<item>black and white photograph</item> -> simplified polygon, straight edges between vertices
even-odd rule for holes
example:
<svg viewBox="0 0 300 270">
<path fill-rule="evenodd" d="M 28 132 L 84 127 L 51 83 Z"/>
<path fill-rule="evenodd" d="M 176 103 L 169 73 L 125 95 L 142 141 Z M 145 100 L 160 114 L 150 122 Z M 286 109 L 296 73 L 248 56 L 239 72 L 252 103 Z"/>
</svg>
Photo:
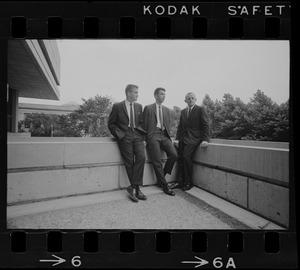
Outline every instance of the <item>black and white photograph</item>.
<svg viewBox="0 0 300 270">
<path fill-rule="evenodd" d="M 288 230 L 290 225 L 290 179 L 289 175 L 290 127 L 289 111 L 290 93 L 290 44 L 288 40 L 122 40 L 104 39 L 100 40 L 54 39 L 16 39 L 8 41 L 7 76 L 7 229 L 54 229 L 145 230 Z"/>
</svg>

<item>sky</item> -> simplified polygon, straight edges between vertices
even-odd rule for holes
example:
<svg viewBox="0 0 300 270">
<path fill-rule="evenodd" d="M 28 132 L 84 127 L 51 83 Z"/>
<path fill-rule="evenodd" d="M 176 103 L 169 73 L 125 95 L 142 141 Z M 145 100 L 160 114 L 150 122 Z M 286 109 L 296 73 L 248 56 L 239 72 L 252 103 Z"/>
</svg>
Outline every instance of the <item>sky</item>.
<svg viewBox="0 0 300 270">
<path fill-rule="evenodd" d="M 221 100 L 226 92 L 235 97 L 239 97 L 245 102 L 249 102 L 258 88 L 279 104 L 287 101 L 289 97 L 289 41 L 261 40 L 143 40 L 57 40 L 61 61 L 60 101 L 52 101 L 20 98 L 20 102 L 60 105 L 70 102 L 82 103 L 82 99 L 92 98 L 96 95 L 112 97 L 116 101 L 121 101 L 125 99 L 125 88 L 127 84 L 134 84 L 139 86 L 139 95 L 138 102 L 144 106 L 155 101 L 153 94 L 155 88 L 162 87 L 166 89 L 166 98 L 164 104 L 169 107 L 177 106 L 181 108 L 185 108 L 184 95 L 189 92 L 194 92 L 198 99 L 197 103 L 201 104 L 203 97 L 207 94 L 214 100 Z"/>
</svg>

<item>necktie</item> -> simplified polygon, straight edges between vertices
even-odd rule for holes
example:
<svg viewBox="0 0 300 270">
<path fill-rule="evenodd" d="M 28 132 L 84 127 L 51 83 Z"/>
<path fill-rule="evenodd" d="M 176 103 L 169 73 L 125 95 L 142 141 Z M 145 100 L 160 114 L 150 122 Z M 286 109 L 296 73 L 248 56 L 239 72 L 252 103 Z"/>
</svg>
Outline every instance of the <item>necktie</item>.
<svg viewBox="0 0 300 270">
<path fill-rule="evenodd" d="M 132 103 L 130 103 L 130 128 L 133 129 L 134 127 L 133 114 Z"/>
<path fill-rule="evenodd" d="M 163 129 L 164 131 L 164 125 L 163 121 L 162 108 L 163 107 L 159 106 L 159 117 L 162 131 Z"/>
<path fill-rule="evenodd" d="M 191 112 L 191 108 L 189 106 L 188 111 L 188 117 L 189 117 Z"/>
</svg>

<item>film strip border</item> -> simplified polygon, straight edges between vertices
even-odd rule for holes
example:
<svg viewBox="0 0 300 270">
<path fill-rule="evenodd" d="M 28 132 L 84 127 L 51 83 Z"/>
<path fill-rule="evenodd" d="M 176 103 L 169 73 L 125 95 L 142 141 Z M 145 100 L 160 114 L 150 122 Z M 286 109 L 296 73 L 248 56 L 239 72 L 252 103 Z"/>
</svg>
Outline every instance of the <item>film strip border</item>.
<svg viewBox="0 0 300 270">
<path fill-rule="evenodd" d="M 9 234 L 0 234 L 0 241 L 5 244 L 0 245 L 0 250 L 2 259 L 1 266 L 14 268 L 38 266 L 42 268 L 59 265 L 63 267 L 112 267 L 138 267 L 142 268 L 155 267 L 192 267 L 196 268 L 203 266 L 213 268 L 246 268 L 251 269 L 265 267 L 275 269 L 287 269 L 295 267 L 294 263 L 297 259 L 295 235 L 282 232 L 250 232 L 192 231 L 183 232 L 153 231 L 149 232 L 141 231 L 136 232 L 130 231 L 96 231 L 64 232 L 63 231 L 34 232 L 14 231 Z"/>
<path fill-rule="evenodd" d="M 239 268 L 294 268 L 298 264 L 297 259 L 296 233 L 282 232 L 194 231 L 100 231 L 65 232 L 60 230 L 43 232 L 22 230 L 0 233 L 0 249 L 1 259 L 0 266 L 17 268 L 58 266 L 65 267 L 144 267 Z M 92 39 L 110 38 L 147 39 L 291 39 L 290 2 L 208 2 L 162 3 L 158 2 L 102 3 L 33 2 L 23 3 L 10 2 L 0 3 L 0 38 L 14 38 L 19 39 L 28 38 L 41 39 L 54 38 L 75 39 L 79 38 Z"/>
<path fill-rule="evenodd" d="M 17 38 L 124 38 L 151 39 L 155 38 L 168 39 L 289 39 L 291 35 L 290 22 L 291 2 L 231 2 L 227 3 L 203 2 L 164 3 L 154 2 L 144 3 L 140 2 L 136 3 L 118 3 L 114 2 L 108 3 L 97 2 L 85 3 L 54 3 L 48 2 L 40 3 L 34 2 L 16 4 L 12 3 L 0 4 L 1 8 L 0 37 Z"/>
</svg>

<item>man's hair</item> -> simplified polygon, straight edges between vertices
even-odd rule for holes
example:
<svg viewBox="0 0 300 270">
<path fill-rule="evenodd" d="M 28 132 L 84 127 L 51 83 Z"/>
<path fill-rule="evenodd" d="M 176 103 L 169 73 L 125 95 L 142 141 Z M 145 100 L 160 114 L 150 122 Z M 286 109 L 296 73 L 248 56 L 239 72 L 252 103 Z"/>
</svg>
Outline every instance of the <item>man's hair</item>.
<svg viewBox="0 0 300 270">
<path fill-rule="evenodd" d="M 191 92 L 190 92 L 185 95 L 185 99 L 186 99 L 188 95 L 194 95 L 195 99 L 196 97 L 195 93 Z"/>
<path fill-rule="evenodd" d="M 125 89 L 126 96 L 129 92 L 131 92 L 134 88 L 138 89 L 138 86 L 137 85 L 129 84 L 128 84 Z"/>
<path fill-rule="evenodd" d="M 161 90 L 165 92 L 167 91 L 163 88 L 161 87 L 159 87 L 155 89 L 154 94 L 155 95 L 157 95 L 159 92 Z"/>
</svg>

